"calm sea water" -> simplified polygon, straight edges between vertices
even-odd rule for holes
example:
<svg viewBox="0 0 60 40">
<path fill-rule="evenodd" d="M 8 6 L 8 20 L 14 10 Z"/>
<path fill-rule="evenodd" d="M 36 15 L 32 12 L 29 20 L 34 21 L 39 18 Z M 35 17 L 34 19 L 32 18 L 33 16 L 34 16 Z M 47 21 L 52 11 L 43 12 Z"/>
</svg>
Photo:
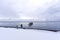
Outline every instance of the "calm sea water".
<svg viewBox="0 0 60 40">
<path fill-rule="evenodd" d="M 60 21 L 33 21 L 33 24 L 31 28 L 41 28 L 44 29 L 42 28 L 47 29 L 60 29 Z M 29 26 L 27 25 L 31 22 L 27 21 L 0 21 L 0 26 L 14 26 L 18 25 L 23 24 L 23 27 L 28 28 Z"/>
</svg>

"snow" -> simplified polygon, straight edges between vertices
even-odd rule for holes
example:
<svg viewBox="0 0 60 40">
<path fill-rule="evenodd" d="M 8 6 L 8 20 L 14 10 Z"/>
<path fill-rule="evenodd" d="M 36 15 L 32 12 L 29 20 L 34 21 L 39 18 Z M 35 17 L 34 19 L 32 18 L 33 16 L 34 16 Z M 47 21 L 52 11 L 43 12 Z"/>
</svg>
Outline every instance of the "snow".
<svg viewBox="0 0 60 40">
<path fill-rule="evenodd" d="M 54 32 L 41 30 L 34 30 L 28 29 L 30 30 L 26 29 L 20 29 L 8 28 L 0 28 L 0 40 L 60 40 L 60 32 Z"/>
</svg>

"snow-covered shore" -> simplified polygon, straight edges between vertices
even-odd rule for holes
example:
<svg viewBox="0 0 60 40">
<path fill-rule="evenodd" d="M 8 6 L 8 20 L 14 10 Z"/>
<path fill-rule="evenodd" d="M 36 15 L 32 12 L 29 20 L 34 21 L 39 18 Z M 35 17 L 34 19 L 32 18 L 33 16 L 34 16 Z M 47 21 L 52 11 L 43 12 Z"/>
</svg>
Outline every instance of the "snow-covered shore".
<svg viewBox="0 0 60 40">
<path fill-rule="evenodd" d="M 0 40 L 60 40 L 60 32 L 54 32 L 41 30 L 32 30 L 28 29 L 30 30 L 26 29 L 27 30 L 23 29 L 19 29 L 9 28 L 0 28 Z"/>
</svg>

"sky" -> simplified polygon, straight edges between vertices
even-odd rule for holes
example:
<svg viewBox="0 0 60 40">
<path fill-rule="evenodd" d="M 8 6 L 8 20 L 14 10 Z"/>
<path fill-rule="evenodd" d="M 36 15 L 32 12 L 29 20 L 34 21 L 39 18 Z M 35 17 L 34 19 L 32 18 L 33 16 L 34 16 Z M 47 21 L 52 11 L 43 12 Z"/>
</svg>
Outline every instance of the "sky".
<svg viewBox="0 0 60 40">
<path fill-rule="evenodd" d="M 4 20 L 20 20 L 20 19 L 27 20 L 27 19 L 32 19 L 32 20 L 34 19 L 34 20 L 39 20 L 39 21 L 59 21 L 60 20 L 60 0 L 0 0 L 0 22 L 2 20 L 4 21 Z M 4 20 L 3 20 L 4 19 Z"/>
</svg>

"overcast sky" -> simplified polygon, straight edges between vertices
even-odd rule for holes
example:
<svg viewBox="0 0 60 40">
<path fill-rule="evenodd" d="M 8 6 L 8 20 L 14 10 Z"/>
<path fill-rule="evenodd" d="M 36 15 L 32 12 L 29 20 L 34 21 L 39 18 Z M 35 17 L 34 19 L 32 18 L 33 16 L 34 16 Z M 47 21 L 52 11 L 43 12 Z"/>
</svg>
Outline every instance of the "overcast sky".
<svg viewBox="0 0 60 40">
<path fill-rule="evenodd" d="M 5 19 L 10 19 L 8 20 L 12 19 L 10 20 L 18 19 L 16 20 L 25 19 L 39 19 L 41 21 L 46 21 L 46 20 L 50 21 L 54 21 L 58 20 L 59 22 L 60 18 L 60 1 L 58 0 L 0 0 L 0 20 Z"/>
</svg>

